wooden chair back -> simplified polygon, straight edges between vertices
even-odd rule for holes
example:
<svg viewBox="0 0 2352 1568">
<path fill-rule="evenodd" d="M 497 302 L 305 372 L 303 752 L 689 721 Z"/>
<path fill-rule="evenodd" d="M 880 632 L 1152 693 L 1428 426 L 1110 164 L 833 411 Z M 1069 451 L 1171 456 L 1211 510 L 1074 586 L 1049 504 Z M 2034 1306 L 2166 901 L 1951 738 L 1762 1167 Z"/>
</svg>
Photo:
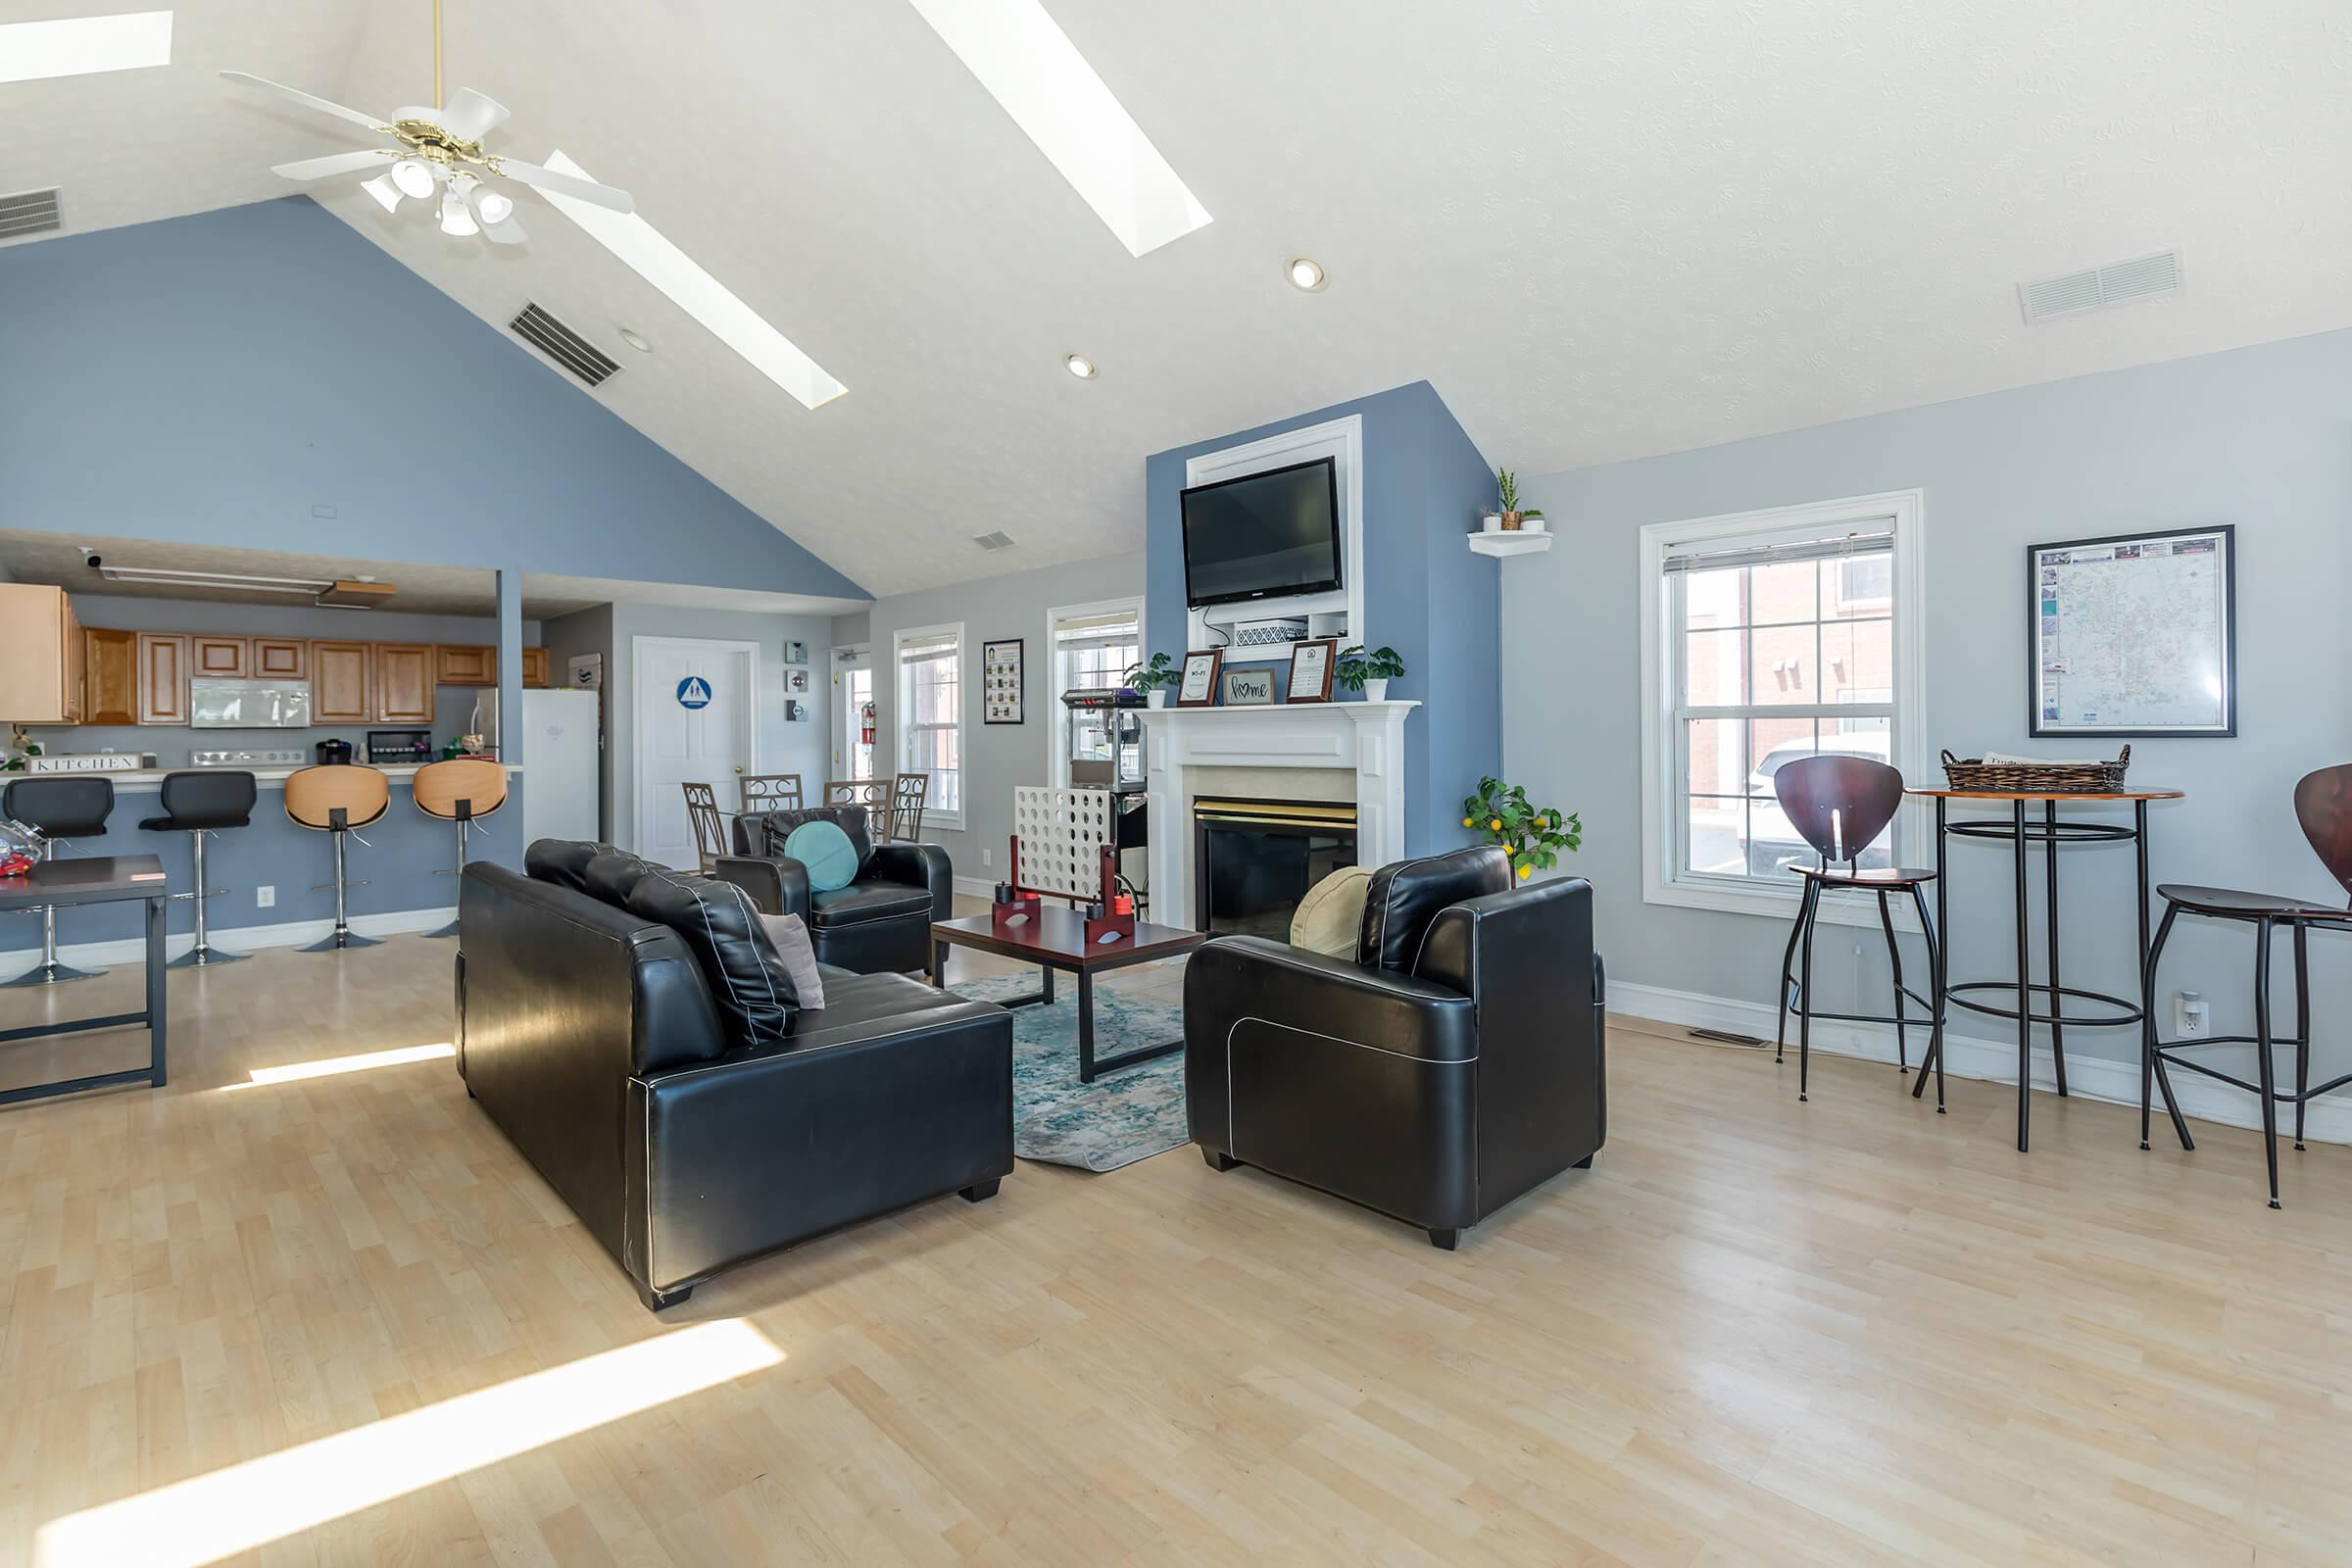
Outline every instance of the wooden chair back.
<svg viewBox="0 0 2352 1568">
<path fill-rule="evenodd" d="M 1852 756 L 1823 755 L 1796 759 L 1782 765 L 1774 774 L 1774 789 L 1788 822 L 1825 860 L 1852 862 L 1885 830 L 1902 805 L 1904 785 L 1899 769 L 1871 759 Z"/>
<path fill-rule="evenodd" d="M 824 786 L 823 806 L 858 806 L 866 808 L 870 836 L 877 843 L 890 842 L 894 837 L 891 815 L 893 780 L 888 776 L 871 779 L 827 781 Z"/>
<path fill-rule="evenodd" d="M 470 819 L 479 820 L 499 809 L 507 801 L 509 788 L 507 771 L 501 762 L 485 758 L 459 758 L 432 762 L 420 768 L 414 777 L 414 797 L 419 810 L 443 820 L 458 820 L 462 802 Z"/>
<path fill-rule="evenodd" d="M 701 869 L 707 874 L 713 868 L 716 858 L 729 853 L 725 827 L 712 785 L 708 783 L 682 782 L 681 786 L 696 842 Z"/>
<path fill-rule="evenodd" d="M 891 807 L 891 835 L 898 842 L 919 842 L 921 834 L 921 824 L 927 798 L 928 774 L 919 772 L 902 772 L 894 776 Z"/>
<path fill-rule="evenodd" d="M 803 776 L 795 772 L 764 775 L 743 775 L 739 781 L 741 809 L 743 813 L 804 808 Z"/>
<path fill-rule="evenodd" d="M 2317 856 L 2341 888 L 2352 896 L 2352 764 L 2340 764 L 2313 771 L 2298 782 L 2293 795 L 2297 820 Z"/>
<path fill-rule="evenodd" d="M 389 801 L 389 777 L 373 766 L 347 763 L 306 767 L 286 777 L 283 787 L 284 807 L 289 819 L 310 829 L 333 830 L 333 810 L 343 809 L 345 829 L 364 827 L 385 815 Z"/>
</svg>

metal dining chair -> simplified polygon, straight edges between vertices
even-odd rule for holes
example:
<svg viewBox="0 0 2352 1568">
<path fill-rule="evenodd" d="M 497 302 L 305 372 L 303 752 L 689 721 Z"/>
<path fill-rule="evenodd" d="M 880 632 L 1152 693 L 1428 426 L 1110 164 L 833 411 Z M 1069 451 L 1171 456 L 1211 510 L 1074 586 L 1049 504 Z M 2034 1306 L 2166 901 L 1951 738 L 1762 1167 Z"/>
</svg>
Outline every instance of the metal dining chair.
<svg viewBox="0 0 2352 1568">
<path fill-rule="evenodd" d="M 1809 1098 L 1809 1030 L 1812 1019 L 1893 1024 L 1896 1035 L 1899 1071 L 1907 1072 L 1906 1032 L 1911 1023 L 1928 1023 L 1932 1031 L 1930 1053 L 1936 1063 L 1938 1113 L 1944 1112 L 1942 1032 L 1945 1000 L 1938 989 L 1937 938 L 1921 889 L 1936 878 L 1934 870 L 1894 867 L 1860 869 L 1859 857 L 1892 821 L 1903 801 L 1903 779 L 1897 768 L 1866 758 L 1825 754 L 1787 761 L 1774 774 L 1774 788 L 1785 816 L 1820 858 L 1818 865 L 1789 867 L 1804 880 L 1803 900 L 1784 956 L 1776 1063 L 1784 1059 L 1787 1018 L 1793 1008 L 1799 1020 L 1800 1102 Z M 1823 892 L 1849 888 L 1874 893 L 1889 956 L 1895 1011 L 1890 1015 L 1821 1012 L 1812 1007 L 1812 951 Z M 1926 943 L 1932 998 L 1906 987 L 1888 898 L 1908 892 L 1918 914 Z M 1927 1009 L 1925 1018 L 1908 1015 L 1907 1001 Z M 1801 973 L 1790 973 L 1801 947 Z"/>
<path fill-rule="evenodd" d="M 717 858 L 728 854 L 726 831 L 713 787 L 708 783 L 682 782 L 681 786 L 696 842 L 700 869 L 705 874 L 711 872 Z"/>
<path fill-rule="evenodd" d="M 2279 1209 L 2276 1106 L 2282 1102 L 2295 1106 L 2293 1148 L 2302 1152 L 2308 1101 L 2352 1083 L 2352 1073 L 2310 1087 L 2311 1024 L 2307 932 L 2312 928 L 2352 929 L 2352 909 L 2315 900 L 2190 884 L 2161 884 L 2156 890 L 2167 906 L 2149 953 L 2141 1000 L 2147 1021 L 2143 1035 L 2141 1150 L 2149 1149 L 2152 1088 L 2160 1086 L 2183 1151 L 2195 1148 L 2165 1072 L 2169 1063 L 2254 1093 L 2260 1099 L 2271 1209 Z M 2158 965 L 2178 915 L 2247 922 L 2255 926 L 2254 1034 L 2163 1041 L 2153 1027 Z M 2352 895 L 2352 764 L 2341 764 L 2309 773 L 2297 782 L 2292 799 L 2298 825 L 2342 895 Z M 2273 1032 L 2271 998 L 2272 939 L 2279 926 L 2290 931 L 2294 964 L 2296 1022 L 2293 1036 L 2280 1038 Z M 2219 1045 L 2254 1046 L 2258 1081 L 2250 1082 L 2175 1054 Z M 2289 1093 L 2276 1088 L 2273 1053 L 2278 1046 L 2295 1047 L 2295 1088 Z"/>
<path fill-rule="evenodd" d="M 743 775 L 739 781 L 741 813 L 801 809 L 804 806 L 803 779 L 799 772 L 762 775 Z"/>
<path fill-rule="evenodd" d="M 826 806 L 859 806 L 866 808 L 870 836 L 875 843 L 891 842 L 894 837 L 891 815 L 893 800 L 894 780 L 889 775 L 877 778 L 853 780 L 834 780 L 825 782 L 822 804 Z"/>
<path fill-rule="evenodd" d="M 903 772 L 894 775 L 891 802 L 891 835 L 898 842 L 919 842 L 927 797 L 928 773 Z"/>
</svg>

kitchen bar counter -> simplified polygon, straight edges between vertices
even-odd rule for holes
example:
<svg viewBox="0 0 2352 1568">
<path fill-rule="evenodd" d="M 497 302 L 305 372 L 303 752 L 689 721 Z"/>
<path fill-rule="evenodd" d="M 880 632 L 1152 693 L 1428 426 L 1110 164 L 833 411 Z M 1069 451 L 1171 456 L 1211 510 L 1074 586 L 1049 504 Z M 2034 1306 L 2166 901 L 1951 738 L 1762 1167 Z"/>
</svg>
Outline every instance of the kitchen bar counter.
<svg viewBox="0 0 2352 1568">
<path fill-rule="evenodd" d="M 237 769 L 207 767 L 203 768 L 116 770 L 96 769 L 59 769 L 36 773 L 30 771 L 0 774 L 0 784 L 20 778 L 99 776 L 113 779 L 118 793 L 156 792 L 167 775 L 173 771 L 225 772 Z M 281 788 L 285 779 L 303 768 L 285 766 L 250 768 L 260 790 Z M 353 764 L 374 766 L 394 781 L 412 779 L 423 764 Z M 521 764 L 508 764 L 507 770 L 511 778 L 523 772 Z"/>
</svg>

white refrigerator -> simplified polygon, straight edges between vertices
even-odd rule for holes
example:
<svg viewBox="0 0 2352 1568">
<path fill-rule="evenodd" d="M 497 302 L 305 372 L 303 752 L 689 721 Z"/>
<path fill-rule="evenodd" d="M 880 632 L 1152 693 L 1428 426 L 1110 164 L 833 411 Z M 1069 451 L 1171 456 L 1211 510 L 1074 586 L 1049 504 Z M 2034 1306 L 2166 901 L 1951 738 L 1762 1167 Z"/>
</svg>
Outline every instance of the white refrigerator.
<svg viewBox="0 0 2352 1568">
<path fill-rule="evenodd" d="M 498 690 L 484 689 L 474 707 L 473 727 L 500 758 L 522 765 L 523 828 L 525 843 L 547 838 L 593 841 L 599 838 L 601 779 L 600 693 L 588 689 L 525 689 L 522 694 L 518 755 L 507 746 L 502 728 Z"/>
</svg>

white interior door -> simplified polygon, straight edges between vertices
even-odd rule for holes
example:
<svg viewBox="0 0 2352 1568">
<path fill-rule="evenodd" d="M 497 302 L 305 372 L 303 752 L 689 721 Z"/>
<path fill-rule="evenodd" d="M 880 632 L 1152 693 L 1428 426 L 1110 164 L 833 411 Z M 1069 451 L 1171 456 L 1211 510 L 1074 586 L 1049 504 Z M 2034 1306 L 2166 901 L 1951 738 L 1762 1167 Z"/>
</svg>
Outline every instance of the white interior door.
<svg viewBox="0 0 2352 1568">
<path fill-rule="evenodd" d="M 847 780 L 874 778 L 873 734 L 874 724 L 873 668 L 869 644 L 832 649 L 832 678 L 834 707 L 831 779 Z M 808 795 L 813 804 L 816 795 L 812 789 Z"/>
<path fill-rule="evenodd" d="M 633 638 L 637 850 L 644 858 L 681 868 L 698 867 L 699 856 L 681 786 L 688 781 L 711 784 L 722 811 L 731 813 L 738 804 L 738 775 L 756 768 L 758 645 L 740 642 L 640 637 Z"/>
</svg>

